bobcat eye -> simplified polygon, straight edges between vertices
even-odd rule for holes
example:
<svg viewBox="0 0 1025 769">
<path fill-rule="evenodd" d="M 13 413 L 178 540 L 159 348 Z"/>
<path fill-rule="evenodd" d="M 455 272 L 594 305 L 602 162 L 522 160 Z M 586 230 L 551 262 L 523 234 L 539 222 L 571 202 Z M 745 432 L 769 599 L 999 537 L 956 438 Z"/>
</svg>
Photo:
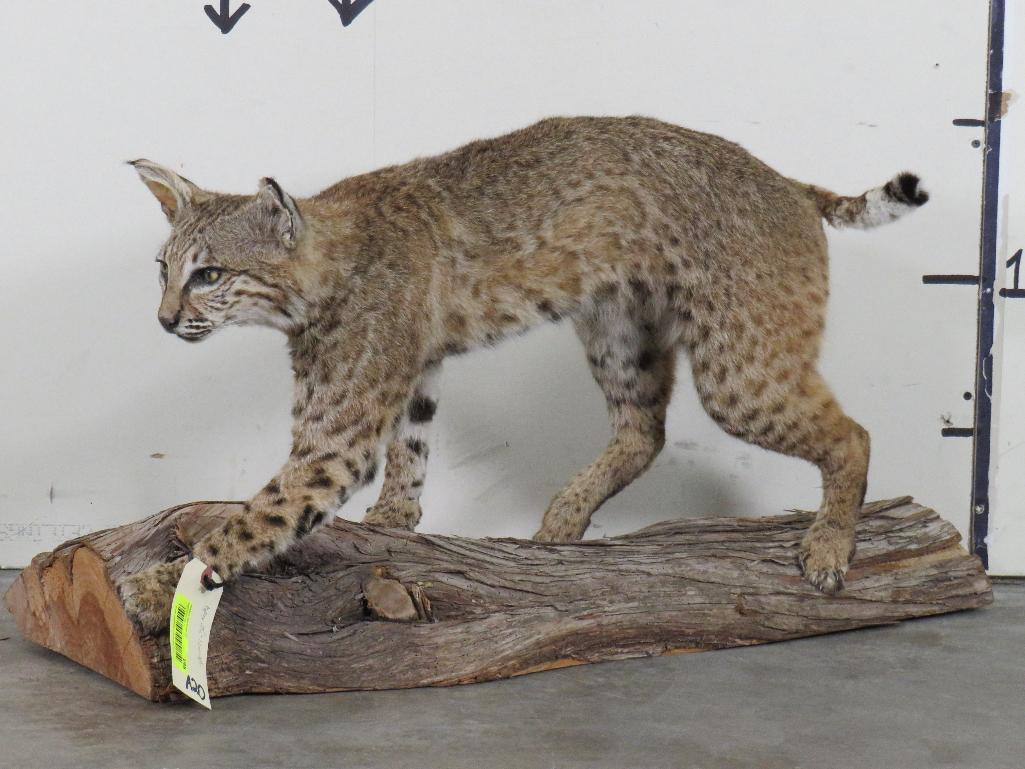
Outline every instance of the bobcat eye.
<svg viewBox="0 0 1025 769">
<path fill-rule="evenodd" d="M 161 283 L 166 284 L 168 276 L 168 268 L 166 263 L 161 261 L 159 264 L 159 275 Z"/>
<path fill-rule="evenodd" d="M 223 271 L 217 268 L 205 268 L 199 273 L 201 281 L 209 285 L 217 283 L 221 278 L 223 274 Z"/>
</svg>

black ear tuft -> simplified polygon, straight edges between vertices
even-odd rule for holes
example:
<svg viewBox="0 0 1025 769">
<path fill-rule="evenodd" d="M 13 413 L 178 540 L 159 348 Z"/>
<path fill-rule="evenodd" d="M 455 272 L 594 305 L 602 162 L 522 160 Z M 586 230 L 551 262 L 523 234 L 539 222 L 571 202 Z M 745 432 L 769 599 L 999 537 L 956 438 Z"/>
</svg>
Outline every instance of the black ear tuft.
<svg viewBox="0 0 1025 769">
<path fill-rule="evenodd" d="M 263 184 L 270 188 L 277 198 L 280 205 L 286 206 L 286 197 L 284 192 L 280 185 L 271 177 L 266 177 L 262 179 Z"/>
<path fill-rule="evenodd" d="M 929 199 L 929 195 L 921 186 L 919 177 L 915 174 L 908 172 L 903 172 L 896 177 L 887 187 L 892 198 L 916 207 L 924 205 Z"/>
<path fill-rule="evenodd" d="M 296 201 L 281 188 L 274 178 L 266 177 L 261 180 L 257 199 L 261 202 L 259 206 L 259 212 L 265 223 L 278 237 L 286 248 L 292 249 L 296 246 L 303 228 L 303 220 Z"/>
</svg>

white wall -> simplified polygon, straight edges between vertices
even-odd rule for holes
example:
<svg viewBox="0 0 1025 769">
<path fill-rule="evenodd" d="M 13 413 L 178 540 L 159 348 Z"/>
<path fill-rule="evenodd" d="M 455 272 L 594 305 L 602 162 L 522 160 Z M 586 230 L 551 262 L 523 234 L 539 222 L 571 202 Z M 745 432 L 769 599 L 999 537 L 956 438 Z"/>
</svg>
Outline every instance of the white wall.
<svg viewBox="0 0 1025 769">
<path fill-rule="evenodd" d="M 169 337 L 156 324 L 158 290 L 153 256 L 168 231 L 162 215 L 124 160 L 142 155 L 176 167 L 202 185 L 244 193 L 270 173 L 295 194 L 310 194 L 341 177 L 517 127 L 551 113 L 645 113 L 735 139 L 785 174 L 856 194 L 906 167 L 922 173 L 934 200 L 910 219 L 878 231 L 831 234 L 833 294 L 823 368 L 848 411 L 874 434 L 869 497 L 913 494 L 968 531 L 971 440 L 940 438 L 943 420 L 970 427 L 975 335 L 975 299 L 971 289 L 922 286 L 924 273 L 971 273 L 977 268 L 981 155 L 970 143 L 982 130 L 952 127 L 952 118 L 980 116 L 985 78 L 986 3 L 955 0 L 868 0 L 847 4 L 645 0 L 522 0 L 378 0 L 345 30 L 328 3 L 258 0 L 229 36 L 221 36 L 197 5 L 104 0 L 90 4 L 12 4 L 0 32 L 0 71 L 21 73 L 0 82 L 5 114 L 0 153 L 6 184 L 0 257 L 0 395 L 6 420 L 0 435 L 0 565 L 13 566 L 75 534 L 128 521 L 183 500 L 244 497 L 257 490 L 287 456 L 290 384 L 284 340 L 269 330 L 229 330 L 195 347 Z M 557 488 L 599 452 L 608 436 L 603 405 L 571 330 L 563 324 L 447 364 L 425 497 L 424 530 L 473 535 L 529 535 Z M 819 481 L 813 468 L 748 446 L 721 433 L 701 411 L 682 368 L 665 451 L 649 473 L 597 513 L 591 535 L 618 533 L 679 514 L 765 514 L 818 504 Z M 357 519 L 374 497 L 367 491 L 342 512 Z"/>
<path fill-rule="evenodd" d="M 991 467 L 991 512 L 988 540 L 991 574 L 1025 574 L 1025 298 L 999 298 L 999 288 L 1013 285 L 1013 269 L 998 267 L 997 276 L 995 365 L 994 370 L 995 423 Z M 1025 2 L 1009 2 L 1005 31 L 1007 41 L 1003 89 L 1012 96 L 1002 127 L 1000 215 L 997 265 L 1004 265 L 1020 249 L 1025 248 L 1025 104 L 1022 97 L 1025 92 L 1025 50 L 1019 43 L 1025 40 Z M 1025 288 L 1025 268 L 1019 267 L 1020 286 Z"/>
</svg>

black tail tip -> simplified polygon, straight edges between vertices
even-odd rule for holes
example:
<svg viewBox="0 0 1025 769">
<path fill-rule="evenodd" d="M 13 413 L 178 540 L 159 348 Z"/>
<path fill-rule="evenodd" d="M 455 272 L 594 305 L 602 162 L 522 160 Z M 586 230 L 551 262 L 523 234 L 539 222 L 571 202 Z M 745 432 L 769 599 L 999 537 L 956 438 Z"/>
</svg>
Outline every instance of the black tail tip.
<svg viewBox="0 0 1025 769">
<path fill-rule="evenodd" d="M 928 193 L 922 188 L 920 179 L 916 174 L 908 172 L 901 172 L 885 186 L 886 193 L 893 199 L 917 207 L 924 205 L 929 199 Z"/>
</svg>

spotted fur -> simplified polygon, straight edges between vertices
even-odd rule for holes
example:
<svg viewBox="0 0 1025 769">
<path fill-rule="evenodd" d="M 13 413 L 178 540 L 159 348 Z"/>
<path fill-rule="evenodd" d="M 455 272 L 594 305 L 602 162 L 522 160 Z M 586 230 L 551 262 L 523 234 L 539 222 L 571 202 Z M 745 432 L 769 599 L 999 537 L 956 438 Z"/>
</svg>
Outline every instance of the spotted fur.
<svg viewBox="0 0 1025 769">
<path fill-rule="evenodd" d="M 866 431 L 844 414 L 815 368 L 828 290 L 826 241 L 821 221 L 862 227 L 890 220 L 926 202 L 916 177 L 902 175 L 876 191 L 851 199 L 783 177 L 731 142 L 647 118 L 553 118 L 497 139 L 477 141 L 454 151 L 345 180 L 313 197 L 297 200 L 268 178 L 253 197 L 212 193 L 149 160 L 134 164 L 172 223 L 172 234 L 160 253 L 164 289 L 159 314 L 166 329 L 195 342 L 222 326 L 247 323 L 269 325 L 287 334 L 295 378 L 293 446 L 287 463 L 233 518 L 195 544 L 194 552 L 229 582 L 246 568 L 258 568 L 330 519 L 352 494 L 374 478 L 379 447 L 387 445 L 384 490 L 364 520 L 375 525 L 412 528 L 418 520 L 441 359 L 517 335 L 540 323 L 569 318 L 583 343 L 591 370 L 607 401 L 614 434 L 605 452 L 555 496 L 535 537 L 546 542 L 581 538 L 595 509 L 644 471 L 662 448 L 677 356 L 689 359 L 701 403 L 722 429 L 751 443 L 814 463 L 822 470 L 823 506 L 799 553 L 807 579 L 825 591 L 839 590 L 853 548 L 854 520 L 865 489 L 870 444 Z M 122 587 L 130 611 L 146 630 L 163 628 L 180 566 L 165 566 L 132 576 Z"/>
</svg>

